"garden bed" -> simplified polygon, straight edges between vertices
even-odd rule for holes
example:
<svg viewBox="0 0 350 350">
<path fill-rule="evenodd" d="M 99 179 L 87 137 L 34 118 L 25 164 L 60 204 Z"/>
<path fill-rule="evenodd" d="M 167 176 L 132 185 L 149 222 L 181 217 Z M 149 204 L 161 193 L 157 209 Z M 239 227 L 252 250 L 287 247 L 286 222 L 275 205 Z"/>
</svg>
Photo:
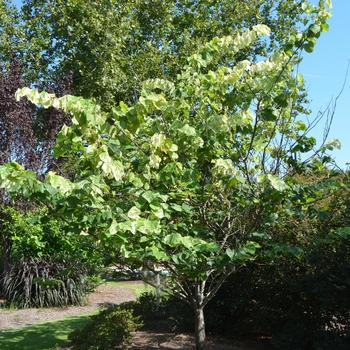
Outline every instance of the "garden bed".
<svg viewBox="0 0 350 350">
<path fill-rule="evenodd" d="M 195 349 L 195 345 L 194 336 L 189 334 L 180 334 L 146 331 L 140 331 L 134 333 L 133 342 L 131 348 L 133 350 L 185 350 L 191 350 Z M 208 337 L 207 342 L 207 350 L 268 350 L 268 348 L 255 342 L 247 341 L 236 341 L 213 337 Z"/>
</svg>

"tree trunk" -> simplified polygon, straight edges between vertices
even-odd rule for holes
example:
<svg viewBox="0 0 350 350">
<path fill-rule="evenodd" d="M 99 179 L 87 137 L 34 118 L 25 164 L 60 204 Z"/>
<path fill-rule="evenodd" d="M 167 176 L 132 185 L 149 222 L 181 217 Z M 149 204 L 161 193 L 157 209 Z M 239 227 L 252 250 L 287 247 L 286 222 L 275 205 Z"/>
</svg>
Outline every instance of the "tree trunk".
<svg viewBox="0 0 350 350">
<path fill-rule="evenodd" d="M 201 307 L 197 307 L 195 311 L 195 332 L 196 350 L 204 350 L 205 348 L 205 337 L 206 339 L 205 328 L 204 309 L 201 305 Z"/>
</svg>

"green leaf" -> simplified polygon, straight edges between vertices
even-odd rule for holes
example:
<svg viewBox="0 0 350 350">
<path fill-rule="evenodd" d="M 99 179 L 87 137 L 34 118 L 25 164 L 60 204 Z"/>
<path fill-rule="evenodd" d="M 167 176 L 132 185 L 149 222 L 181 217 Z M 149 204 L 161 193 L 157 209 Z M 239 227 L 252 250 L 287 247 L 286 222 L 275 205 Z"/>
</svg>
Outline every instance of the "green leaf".
<svg viewBox="0 0 350 350">
<path fill-rule="evenodd" d="M 183 212 L 183 210 L 182 206 L 181 206 L 177 204 L 171 204 L 171 208 L 178 212 Z"/>
<path fill-rule="evenodd" d="M 187 124 L 186 124 L 181 128 L 180 127 L 179 132 L 187 136 L 192 136 L 192 137 L 196 136 L 196 132 L 195 128 L 194 128 Z"/>
<path fill-rule="evenodd" d="M 327 23 L 322 23 L 321 28 L 323 32 L 328 32 L 329 30 L 329 24 Z"/>
<path fill-rule="evenodd" d="M 49 172 L 47 176 L 46 177 L 45 182 L 49 184 L 55 189 L 61 193 L 64 194 L 70 193 L 75 187 L 75 185 L 67 179 L 58 175 L 57 175 L 53 172 Z"/>
<path fill-rule="evenodd" d="M 160 219 L 164 218 L 165 215 L 163 209 L 160 207 L 153 207 L 152 210 L 153 208 L 152 212 L 156 217 Z"/>
<path fill-rule="evenodd" d="M 256 242 L 250 241 L 246 243 L 242 248 L 244 252 L 252 255 L 255 254 L 257 249 L 261 248 L 260 244 L 259 244 Z"/>
<path fill-rule="evenodd" d="M 309 31 L 315 35 L 319 34 L 321 30 L 321 26 L 317 24 L 313 24 L 309 27 Z"/>
<path fill-rule="evenodd" d="M 139 219 L 137 222 L 137 230 L 142 233 L 144 234 L 148 234 L 154 236 L 156 236 L 160 231 L 160 225 L 158 220 Z"/>
<path fill-rule="evenodd" d="M 157 155 L 156 154 L 152 154 L 150 157 L 150 161 L 149 164 L 151 168 L 153 168 L 158 169 L 160 165 L 162 159 Z"/>
<path fill-rule="evenodd" d="M 134 206 L 128 211 L 127 216 L 131 219 L 136 219 L 140 218 L 141 211 L 135 206 Z"/>
<path fill-rule="evenodd" d="M 141 196 L 149 203 L 151 203 L 158 197 L 157 193 L 150 191 L 145 191 Z"/>
<path fill-rule="evenodd" d="M 109 229 L 110 236 L 111 235 L 115 235 L 118 231 L 118 225 L 116 221 L 114 220 L 113 220 L 111 225 Z"/>
<path fill-rule="evenodd" d="M 262 111 L 261 116 L 263 120 L 270 121 L 275 121 L 279 116 L 279 112 L 273 109 L 266 109 Z"/>
<path fill-rule="evenodd" d="M 136 234 L 137 228 L 137 222 L 134 220 L 130 221 L 126 221 L 117 223 L 118 231 L 124 232 L 129 231 L 133 234 Z"/>
<path fill-rule="evenodd" d="M 184 202 L 181 206 L 184 212 L 188 213 L 188 214 L 192 213 L 193 207 L 185 203 Z"/>
<path fill-rule="evenodd" d="M 350 227 L 342 227 L 344 228 L 339 228 L 336 232 L 337 235 L 343 238 L 350 238 Z"/>
<path fill-rule="evenodd" d="M 225 252 L 228 257 L 232 260 L 234 259 L 234 256 L 235 258 L 237 254 L 235 250 L 228 248 L 227 248 Z"/>
<path fill-rule="evenodd" d="M 289 186 L 282 180 L 276 176 L 274 175 L 268 174 L 267 177 L 272 187 L 278 191 L 283 191 L 289 189 Z"/>
<path fill-rule="evenodd" d="M 122 179 L 124 175 L 124 169 L 123 165 L 120 161 L 116 160 L 115 160 L 109 155 L 108 151 L 105 151 L 99 154 L 100 164 L 101 168 L 105 174 L 115 178 L 115 180 L 118 181 Z"/>
<path fill-rule="evenodd" d="M 311 53 L 313 52 L 315 45 L 316 42 L 314 38 L 311 39 L 310 39 L 304 44 L 304 48 L 306 52 Z"/>
<path fill-rule="evenodd" d="M 158 246 L 152 245 L 149 250 L 150 254 L 148 255 L 152 255 L 155 259 L 159 261 L 164 260 L 162 261 L 167 261 L 169 258 L 166 253 L 157 247 Z"/>
<path fill-rule="evenodd" d="M 163 242 L 171 247 L 176 247 L 182 244 L 182 237 L 181 235 L 177 233 L 172 233 L 174 234 L 170 234 L 165 237 L 164 238 Z"/>
<path fill-rule="evenodd" d="M 123 113 L 127 113 L 129 109 L 127 105 L 122 101 L 120 101 L 119 105 L 121 110 Z"/>
<path fill-rule="evenodd" d="M 124 169 L 123 164 L 119 161 L 115 161 L 113 160 L 110 165 L 110 170 L 115 180 L 118 181 L 122 179 L 124 175 Z"/>
</svg>

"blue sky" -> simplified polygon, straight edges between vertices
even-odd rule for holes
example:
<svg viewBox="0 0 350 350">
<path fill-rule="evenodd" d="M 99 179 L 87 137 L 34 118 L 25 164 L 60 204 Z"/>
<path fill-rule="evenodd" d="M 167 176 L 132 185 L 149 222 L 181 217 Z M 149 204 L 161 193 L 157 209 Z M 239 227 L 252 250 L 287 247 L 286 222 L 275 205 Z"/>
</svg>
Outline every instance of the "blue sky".
<svg viewBox="0 0 350 350">
<path fill-rule="evenodd" d="M 304 55 L 304 59 L 300 66 L 300 72 L 303 73 L 311 102 L 310 106 L 314 115 L 321 109 L 325 107 L 332 97 L 336 96 L 342 87 L 348 62 L 350 59 L 350 0 L 333 0 L 332 17 L 329 22 L 330 26 L 329 32 L 322 34 L 317 43 L 313 53 Z M 330 134 L 330 139 L 335 138 L 339 139 L 342 144 L 341 150 L 334 152 L 338 164 L 344 166 L 346 162 L 350 162 L 350 73 L 347 82 L 337 106 Z M 314 136 L 319 140 L 322 136 L 322 130 L 319 128 L 314 131 Z"/>
<path fill-rule="evenodd" d="M 312 111 L 312 115 L 316 115 L 318 111 L 324 108 L 333 97 L 335 97 L 342 87 L 348 62 L 350 58 L 350 0 L 333 0 L 332 18 L 330 20 L 330 29 L 328 33 L 323 33 L 319 40 L 313 53 L 304 55 L 304 59 L 300 66 L 299 71 L 304 74 L 305 79 L 310 101 L 311 101 L 310 107 Z M 336 138 L 340 140 L 342 145 L 341 150 L 334 151 L 337 163 L 343 167 L 350 159 L 350 74 L 346 85 L 338 103 L 334 119 L 329 137 L 331 139 Z M 323 130 L 322 125 L 313 131 L 313 135 L 320 141 L 322 138 Z M 21 3 L 21 0 L 12 1 L 19 7 Z"/>
</svg>

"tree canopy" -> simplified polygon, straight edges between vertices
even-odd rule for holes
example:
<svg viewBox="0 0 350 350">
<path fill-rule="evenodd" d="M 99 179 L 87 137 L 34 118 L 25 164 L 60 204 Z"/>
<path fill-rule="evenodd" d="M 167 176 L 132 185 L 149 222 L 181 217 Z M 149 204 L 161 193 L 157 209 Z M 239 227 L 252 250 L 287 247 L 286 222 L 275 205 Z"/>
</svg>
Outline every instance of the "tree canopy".
<svg viewBox="0 0 350 350">
<path fill-rule="evenodd" d="M 128 103 L 135 103 L 139 97 L 143 81 L 156 78 L 173 80 L 180 73 L 188 57 L 196 52 L 198 48 L 215 37 L 226 36 L 239 29 L 248 29 L 257 24 L 265 24 L 271 28 L 272 34 L 268 40 L 258 40 L 250 47 L 238 53 L 241 59 L 246 58 L 253 61 L 259 57 L 267 57 L 273 49 L 286 45 L 291 37 L 309 25 L 309 15 L 304 11 L 312 6 L 306 2 L 298 0 L 208 1 L 171 0 L 153 1 L 105 0 L 101 1 L 57 0 L 48 2 L 43 0 L 24 0 L 22 10 L 22 28 L 25 45 L 20 51 L 26 65 L 28 79 L 34 83 L 51 81 L 54 76 L 73 76 L 75 94 L 88 98 L 96 98 L 103 108 L 109 110 L 122 100 Z M 231 57 L 221 56 L 223 62 Z M 309 48 L 314 44 L 311 40 Z"/>
</svg>

